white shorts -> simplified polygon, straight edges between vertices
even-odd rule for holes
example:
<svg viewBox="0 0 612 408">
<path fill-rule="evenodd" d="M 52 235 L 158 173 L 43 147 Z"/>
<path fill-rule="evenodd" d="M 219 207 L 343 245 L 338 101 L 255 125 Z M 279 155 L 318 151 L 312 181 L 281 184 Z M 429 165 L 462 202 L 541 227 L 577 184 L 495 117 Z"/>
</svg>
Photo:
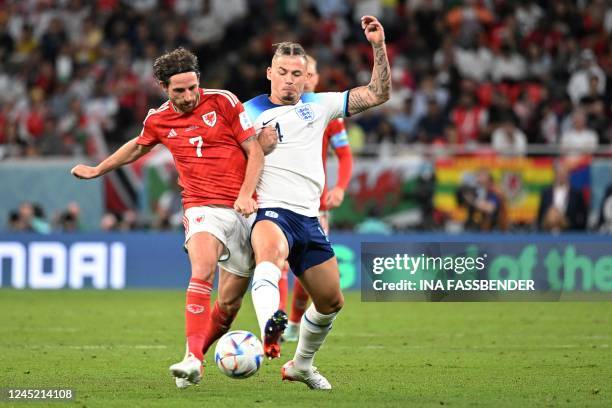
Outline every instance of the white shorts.
<svg viewBox="0 0 612 408">
<path fill-rule="evenodd" d="M 250 235 L 251 227 L 255 218 L 255 213 L 247 219 L 231 208 L 210 206 L 189 207 L 185 212 L 183 219 L 185 230 L 185 245 L 194 234 L 201 232 L 208 232 L 217 238 L 224 246 L 224 250 L 218 261 L 219 266 L 234 274 L 244 277 L 252 277 L 255 266 L 254 257 L 250 241 Z"/>
</svg>

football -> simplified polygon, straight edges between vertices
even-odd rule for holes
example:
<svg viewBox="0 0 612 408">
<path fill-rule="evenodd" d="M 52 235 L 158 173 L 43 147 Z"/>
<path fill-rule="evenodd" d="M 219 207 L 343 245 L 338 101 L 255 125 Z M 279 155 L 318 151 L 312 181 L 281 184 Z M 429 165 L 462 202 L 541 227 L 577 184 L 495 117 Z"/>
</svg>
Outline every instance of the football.
<svg viewBox="0 0 612 408">
<path fill-rule="evenodd" d="M 215 350 L 215 361 L 220 371 L 229 377 L 238 379 L 242 379 L 250 377 L 258 371 L 264 358 L 263 346 L 259 339 L 253 333 L 246 331 L 232 331 L 221 337 L 217 343 Z"/>
</svg>

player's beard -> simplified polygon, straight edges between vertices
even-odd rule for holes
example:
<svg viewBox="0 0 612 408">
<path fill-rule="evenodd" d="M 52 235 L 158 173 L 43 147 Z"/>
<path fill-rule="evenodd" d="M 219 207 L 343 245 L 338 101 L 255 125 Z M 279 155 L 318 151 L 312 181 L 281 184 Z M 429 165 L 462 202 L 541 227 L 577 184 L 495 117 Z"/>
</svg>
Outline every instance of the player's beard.
<svg viewBox="0 0 612 408">
<path fill-rule="evenodd" d="M 180 108 L 183 112 L 187 113 L 192 111 L 195 107 L 197 103 L 196 101 L 189 103 L 185 103 L 180 106 Z"/>
<path fill-rule="evenodd" d="M 293 104 L 293 103 L 297 102 L 298 99 L 297 94 L 290 92 L 286 92 L 288 93 L 281 94 L 281 98 L 280 99 L 285 102 Z"/>
<path fill-rule="evenodd" d="M 194 110 L 197 105 L 198 105 L 199 101 L 199 94 L 197 94 L 195 99 L 194 101 L 189 103 L 185 102 L 184 102 L 179 105 L 178 105 L 180 110 L 184 113 L 188 113 Z"/>
</svg>

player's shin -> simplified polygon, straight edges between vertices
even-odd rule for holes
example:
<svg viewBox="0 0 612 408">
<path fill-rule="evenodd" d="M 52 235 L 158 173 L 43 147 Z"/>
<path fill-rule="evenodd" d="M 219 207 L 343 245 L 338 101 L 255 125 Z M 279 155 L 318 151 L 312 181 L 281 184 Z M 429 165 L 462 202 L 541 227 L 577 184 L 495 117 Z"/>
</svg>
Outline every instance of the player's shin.
<svg viewBox="0 0 612 408">
<path fill-rule="evenodd" d="M 218 301 L 216 301 L 213 308 L 206 331 L 202 352 L 205 354 L 214 342 L 228 332 L 229 329 L 236 316 L 238 309 L 225 311 L 220 308 Z"/>
<path fill-rule="evenodd" d="M 286 311 L 287 309 L 286 305 L 288 296 L 288 272 L 289 268 L 286 262 L 281 272 L 281 277 L 279 281 L 279 293 L 280 297 L 279 308 L 281 310 Z"/>
<path fill-rule="evenodd" d="M 291 308 L 291 312 L 289 318 L 289 324 L 299 325 L 308 304 L 309 297 L 308 292 L 304 289 L 299 280 L 296 279 L 294 285 L 293 292 L 293 296 Z"/>
<path fill-rule="evenodd" d="M 336 317 L 338 312 L 325 315 L 318 312 L 312 303 L 302 318 L 298 343 L 293 361 L 297 370 L 309 370 L 313 363 L 314 355 L 320 348 L 332 327 L 332 323 Z"/>
<path fill-rule="evenodd" d="M 262 339 L 264 336 L 266 324 L 270 318 L 279 308 L 280 296 L 278 285 L 281 275 L 281 271 L 277 266 L 270 262 L 262 262 L 256 266 L 253 277 L 251 293 L 252 293 L 252 299 L 258 322 L 261 331 Z"/>
<path fill-rule="evenodd" d="M 206 330 L 210 315 L 210 294 L 212 290 L 211 283 L 195 278 L 191 278 L 186 296 L 186 305 L 185 316 L 186 332 L 188 351 L 201 361 L 203 360 L 203 355 L 202 350 L 206 335 Z"/>
</svg>

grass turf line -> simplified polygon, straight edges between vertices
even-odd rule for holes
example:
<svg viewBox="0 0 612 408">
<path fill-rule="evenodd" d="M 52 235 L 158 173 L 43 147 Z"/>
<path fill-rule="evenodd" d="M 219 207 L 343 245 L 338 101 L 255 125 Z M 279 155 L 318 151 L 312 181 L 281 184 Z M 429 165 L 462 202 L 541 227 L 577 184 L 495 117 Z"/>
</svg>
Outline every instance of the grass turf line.
<svg viewBox="0 0 612 408">
<path fill-rule="evenodd" d="M 564 303 L 361 303 L 358 293 L 346 294 L 346 304 L 315 363 L 335 388 L 330 392 L 312 392 L 300 383 L 280 383 L 280 366 L 293 355 L 295 344 L 284 344 L 282 359 L 265 362 L 259 373 L 247 380 L 232 380 L 222 375 L 215 367 L 211 349 L 202 385 L 178 391 L 167 371 L 168 366 L 182 358 L 184 351 L 183 319 L 184 291 L 28 291 L 0 290 L 0 388 L 71 388 L 77 390 L 73 406 L 97 407 L 152 406 L 166 407 L 193 406 L 220 407 L 236 405 L 269 407 L 290 406 L 344 407 L 365 406 L 612 406 L 612 302 Z M 250 299 L 246 298 L 233 328 L 256 332 L 257 326 Z M 61 403 L 21 403 L 14 406 L 59 407 Z"/>
</svg>

